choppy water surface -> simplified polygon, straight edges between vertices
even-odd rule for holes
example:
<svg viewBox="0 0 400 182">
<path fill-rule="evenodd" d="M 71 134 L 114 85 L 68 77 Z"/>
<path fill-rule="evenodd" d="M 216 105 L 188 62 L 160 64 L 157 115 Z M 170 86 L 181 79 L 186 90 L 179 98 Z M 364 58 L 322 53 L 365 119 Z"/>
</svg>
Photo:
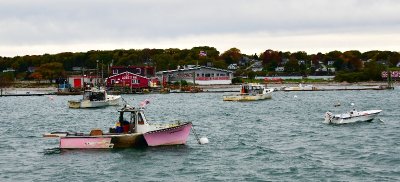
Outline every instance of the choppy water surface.
<svg viewBox="0 0 400 182">
<path fill-rule="evenodd" d="M 127 101 L 136 105 L 140 101 L 150 97 L 151 103 L 147 109 L 147 118 L 154 122 L 171 121 L 175 120 L 192 121 L 197 132 L 202 136 L 207 136 L 211 142 L 206 145 L 198 145 L 192 132 L 186 145 L 180 146 L 110 150 L 58 150 L 58 140 L 41 138 L 43 133 L 54 131 L 73 131 L 88 132 L 93 128 L 101 128 L 104 132 L 117 121 L 117 106 L 100 109 L 68 109 L 66 100 L 77 99 L 81 96 L 4 97 L 0 98 L 0 181 L 134 181 L 138 180 L 151 181 L 305 181 L 313 180 L 324 181 L 400 181 L 400 124 L 399 99 L 400 87 L 392 91 L 351 91 L 329 92 L 275 92 L 271 100 L 252 102 L 222 102 L 222 93 L 132 95 L 122 95 Z M 356 108 L 365 109 L 380 109 L 384 111 L 372 122 L 360 123 L 336 126 L 322 123 L 324 114 L 328 109 L 334 113 L 348 111 L 351 102 L 355 103 Z M 332 106 L 337 102 L 343 103 L 339 109 Z"/>
</svg>

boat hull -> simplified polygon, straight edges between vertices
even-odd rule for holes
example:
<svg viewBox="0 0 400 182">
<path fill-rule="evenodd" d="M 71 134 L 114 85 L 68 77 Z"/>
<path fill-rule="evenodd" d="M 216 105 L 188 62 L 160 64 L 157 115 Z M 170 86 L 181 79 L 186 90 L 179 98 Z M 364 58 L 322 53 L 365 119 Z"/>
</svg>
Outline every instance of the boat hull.
<svg viewBox="0 0 400 182">
<path fill-rule="evenodd" d="M 363 111 L 359 113 L 359 115 L 354 116 L 348 115 L 350 116 L 336 115 L 335 116 L 335 117 L 326 118 L 326 122 L 328 123 L 337 124 L 346 124 L 350 123 L 361 122 L 371 121 L 382 111 L 380 110 L 371 110 L 367 111 Z"/>
<path fill-rule="evenodd" d="M 107 148 L 113 148 L 113 144 L 111 142 L 111 137 L 61 137 L 60 140 L 60 148 L 65 149 L 86 149 Z"/>
<path fill-rule="evenodd" d="M 72 136 L 60 137 L 60 148 L 65 149 L 99 149 L 120 148 L 141 147 L 147 145 L 143 137 L 143 134 L 137 133 L 131 134 L 120 134 L 110 135 L 88 136 Z"/>
<path fill-rule="evenodd" d="M 178 126 L 163 129 L 147 132 L 143 134 L 148 146 L 155 146 L 172 145 L 176 145 L 185 144 L 190 133 L 191 127 L 192 127 L 192 123 L 188 122 Z"/>
<path fill-rule="evenodd" d="M 252 101 L 261 100 L 270 99 L 272 98 L 272 94 L 270 93 L 266 93 L 268 94 L 261 94 L 249 95 L 243 94 L 233 95 L 229 95 L 223 96 L 223 101 Z"/>
<path fill-rule="evenodd" d="M 121 97 L 119 96 L 113 96 L 103 101 L 94 101 L 86 100 L 72 101 L 68 101 L 68 104 L 70 108 L 93 108 L 109 106 L 118 105 L 120 102 Z"/>
</svg>

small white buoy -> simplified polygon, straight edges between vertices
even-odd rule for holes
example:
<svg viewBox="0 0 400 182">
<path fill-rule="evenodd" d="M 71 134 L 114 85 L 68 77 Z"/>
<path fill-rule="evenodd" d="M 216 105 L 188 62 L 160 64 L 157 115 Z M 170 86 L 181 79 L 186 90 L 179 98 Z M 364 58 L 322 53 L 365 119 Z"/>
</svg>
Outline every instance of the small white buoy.
<svg viewBox="0 0 400 182">
<path fill-rule="evenodd" d="M 294 95 L 294 98 L 297 98 L 297 95 Z"/>
<path fill-rule="evenodd" d="M 354 106 L 354 103 L 351 103 L 351 106 Z"/>
<path fill-rule="evenodd" d="M 200 145 L 201 144 L 205 144 L 209 143 L 209 141 L 207 137 L 201 137 L 199 140 Z"/>
</svg>

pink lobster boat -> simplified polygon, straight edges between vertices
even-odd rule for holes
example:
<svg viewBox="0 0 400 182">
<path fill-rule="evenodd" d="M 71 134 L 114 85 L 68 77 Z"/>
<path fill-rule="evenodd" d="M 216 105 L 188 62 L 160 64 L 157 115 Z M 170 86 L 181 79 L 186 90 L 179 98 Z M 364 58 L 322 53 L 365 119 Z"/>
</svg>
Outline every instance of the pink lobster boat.
<svg viewBox="0 0 400 182">
<path fill-rule="evenodd" d="M 60 137 L 60 148 L 88 149 L 89 148 L 123 148 L 132 147 L 151 146 L 176 145 L 185 144 L 190 133 L 192 126 L 191 122 L 180 123 L 180 122 L 169 124 L 150 124 L 147 120 L 144 114 L 144 108 L 136 108 L 125 105 L 119 112 L 120 114 L 116 129 L 111 127 L 109 133 L 104 133 L 99 129 L 95 129 L 90 132 L 90 134 L 63 132 L 54 132 L 49 134 L 45 134 L 44 137 Z"/>
</svg>

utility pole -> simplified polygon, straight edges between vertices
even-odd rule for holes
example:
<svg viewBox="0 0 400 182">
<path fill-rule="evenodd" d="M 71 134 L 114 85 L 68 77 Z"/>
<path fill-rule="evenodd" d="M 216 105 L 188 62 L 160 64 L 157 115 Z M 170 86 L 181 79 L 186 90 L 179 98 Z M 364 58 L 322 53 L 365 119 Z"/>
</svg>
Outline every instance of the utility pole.
<svg viewBox="0 0 400 182">
<path fill-rule="evenodd" d="M 101 70 L 102 68 L 101 73 L 101 82 L 102 86 L 104 86 L 104 82 L 103 77 L 104 79 L 103 74 L 103 60 L 101 60 Z"/>
<path fill-rule="evenodd" d="M 388 88 L 389 89 L 394 89 L 392 82 L 392 78 L 391 73 L 389 69 L 390 60 L 390 56 L 388 56 L 387 65 L 386 63 L 387 74 Z"/>
<path fill-rule="evenodd" d="M 99 60 L 96 60 L 97 65 L 96 74 L 96 86 L 100 85 L 98 83 L 99 74 L 97 73 L 99 73 L 98 68 L 99 70 L 98 66 Z"/>
</svg>

